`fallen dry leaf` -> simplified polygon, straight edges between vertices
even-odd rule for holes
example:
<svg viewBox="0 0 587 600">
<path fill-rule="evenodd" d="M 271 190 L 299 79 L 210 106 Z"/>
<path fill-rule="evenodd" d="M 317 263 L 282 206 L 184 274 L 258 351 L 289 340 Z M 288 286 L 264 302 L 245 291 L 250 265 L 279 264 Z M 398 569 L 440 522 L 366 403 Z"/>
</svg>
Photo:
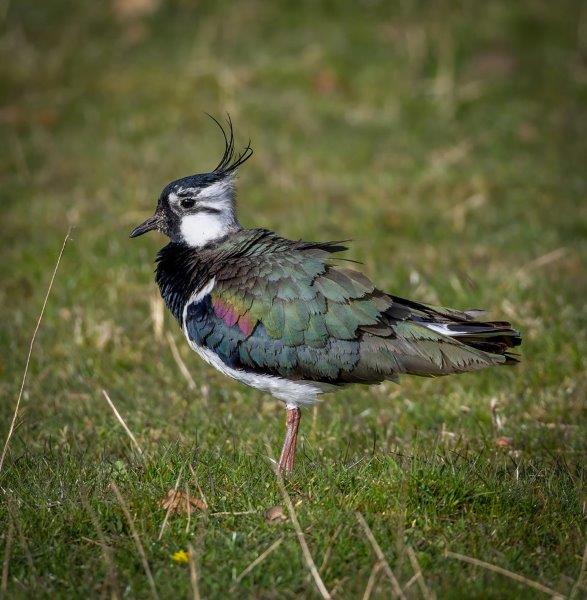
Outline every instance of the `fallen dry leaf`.
<svg viewBox="0 0 587 600">
<path fill-rule="evenodd" d="M 283 507 L 279 505 L 268 508 L 265 512 L 264 515 L 267 522 L 271 523 L 275 523 L 284 522 L 288 520 L 287 516 L 285 514 Z"/>
<path fill-rule="evenodd" d="M 187 514 L 192 512 L 195 510 L 207 510 L 208 508 L 207 504 L 200 499 L 189 494 L 182 490 L 170 489 L 160 504 L 163 509 L 167 510 L 171 513 L 182 513 Z"/>
<path fill-rule="evenodd" d="M 495 443 L 497 447 L 504 448 L 511 447 L 512 445 L 512 439 L 504 436 L 497 438 L 495 442 Z"/>
<path fill-rule="evenodd" d="M 336 73 L 329 69 L 323 69 L 314 75 L 313 83 L 314 89 L 319 93 L 325 95 L 334 92 L 338 86 L 338 79 Z"/>
</svg>

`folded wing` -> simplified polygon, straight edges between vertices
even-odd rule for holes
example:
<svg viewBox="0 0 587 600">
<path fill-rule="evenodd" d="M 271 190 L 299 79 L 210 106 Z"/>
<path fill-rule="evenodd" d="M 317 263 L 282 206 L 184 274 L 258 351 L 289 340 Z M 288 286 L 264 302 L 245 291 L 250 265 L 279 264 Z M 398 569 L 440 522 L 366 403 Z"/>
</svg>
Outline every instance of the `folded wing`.
<svg viewBox="0 0 587 600">
<path fill-rule="evenodd" d="M 330 254 L 345 248 L 335 243 L 321 244 L 289 241 L 267 232 L 253 244 L 240 246 L 239 252 L 227 252 L 225 264 L 216 273 L 211 293 L 186 307 L 184 328 L 191 341 L 212 351 L 231 368 L 274 375 L 295 380 L 311 380 L 334 384 L 357 383 L 373 383 L 395 378 L 402 373 L 435 376 L 479 369 L 511 360 L 504 351 L 514 344 L 516 333 L 506 324 L 482 323 L 475 321 L 469 313 L 431 307 L 392 296 L 377 289 L 367 277 L 355 270 L 331 263 Z"/>
</svg>

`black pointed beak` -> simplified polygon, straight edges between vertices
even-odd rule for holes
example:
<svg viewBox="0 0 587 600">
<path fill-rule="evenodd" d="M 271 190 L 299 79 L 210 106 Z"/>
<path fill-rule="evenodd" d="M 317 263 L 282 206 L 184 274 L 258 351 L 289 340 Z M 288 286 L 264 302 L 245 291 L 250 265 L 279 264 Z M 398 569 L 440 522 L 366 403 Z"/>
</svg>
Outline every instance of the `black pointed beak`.
<svg viewBox="0 0 587 600">
<path fill-rule="evenodd" d="M 160 221 L 160 216 L 156 213 L 150 217 L 137 227 L 131 232 L 129 237 L 132 238 L 137 237 L 149 231 L 158 229 Z"/>
</svg>

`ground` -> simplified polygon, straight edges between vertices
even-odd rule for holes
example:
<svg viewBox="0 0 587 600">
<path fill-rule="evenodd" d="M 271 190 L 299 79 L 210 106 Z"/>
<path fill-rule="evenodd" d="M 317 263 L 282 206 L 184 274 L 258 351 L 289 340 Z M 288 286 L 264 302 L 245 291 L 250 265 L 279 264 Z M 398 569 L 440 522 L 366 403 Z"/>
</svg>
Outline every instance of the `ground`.
<svg viewBox="0 0 587 600">
<path fill-rule="evenodd" d="M 214 167 L 222 150 L 220 136 L 204 112 L 231 115 L 242 144 L 251 138 L 255 153 L 239 175 L 239 209 L 243 225 L 269 227 L 292 239 L 353 239 L 348 255 L 386 291 L 424 301 L 462 308 L 487 307 L 491 318 L 511 320 L 525 336 L 520 366 L 436 380 L 404 378 L 400 385 L 350 388 L 303 412 L 298 465 L 285 485 L 310 552 L 330 593 L 337 598 L 361 598 L 377 559 L 357 513 L 364 517 L 407 598 L 423 597 L 422 580 L 438 598 L 533 598 L 543 594 L 526 582 L 460 560 L 455 554 L 484 561 L 568 596 L 585 597 L 585 311 L 587 104 L 587 12 L 580 2 L 467 2 L 242 3 L 139 0 L 88 2 L 0 2 L 0 150 L 2 275 L 0 285 L 0 441 L 3 445 L 17 399 L 29 343 L 63 238 L 73 226 L 38 333 L 16 425 L 0 475 L 1 588 L 9 597 L 153 596 L 132 528 L 141 542 L 157 593 L 163 598 L 193 596 L 188 552 L 190 548 L 201 597 L 301 598 L 319 596 L 291 520 L 268 522 L 263 513 L 275 504 L 288 508 L 268 457 L 278 454 L 284 428 L 283 406 L 214 372 L 190 352 L 175 322 L 163 312 L 153 280 L 153 258 L 164 240 L 156 234 L 129 241 L 128 232 L 152 212 L 160 189 L 171 179 Z M 167 518 L 161 502 L 177 479 L 209 507 Z M 392 589 L 383 569 L 375 577 L 372 597 L 388 597 Z M 105 389 L 142 450 L 141 456 L 101 392 Z M 170 347 L 175 343 L 194 383 L 184 377 Z M 239 574 L 274 543 L 273 550 L 239 579 Z M 413 556 L 423 576 L 415 582 Z"/>
</svg>

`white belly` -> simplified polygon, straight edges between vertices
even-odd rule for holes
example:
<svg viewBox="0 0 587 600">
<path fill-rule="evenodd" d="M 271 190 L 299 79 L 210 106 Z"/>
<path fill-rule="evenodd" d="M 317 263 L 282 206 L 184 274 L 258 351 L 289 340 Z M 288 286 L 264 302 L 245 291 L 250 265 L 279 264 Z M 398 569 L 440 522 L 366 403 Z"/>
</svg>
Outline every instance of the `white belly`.
<svg viewBox="0 0 587 600">
<path fill-rule="evenodd" d="M 225 375 L 249 386 L 266 392 L 283 401 L 289 406 L 297 406 L 301 404 L 311 404 L 315 402 L 318 395 L 337 387 L 327 384 L 302 380 L 290 380 L 276 376 L 254 373 L 232 368 L 227 365 L 211 350 L 193 343 L 188 337 L 188 342 L 192 348 L 196 352 L 209 364 Z"/>
</svg>

